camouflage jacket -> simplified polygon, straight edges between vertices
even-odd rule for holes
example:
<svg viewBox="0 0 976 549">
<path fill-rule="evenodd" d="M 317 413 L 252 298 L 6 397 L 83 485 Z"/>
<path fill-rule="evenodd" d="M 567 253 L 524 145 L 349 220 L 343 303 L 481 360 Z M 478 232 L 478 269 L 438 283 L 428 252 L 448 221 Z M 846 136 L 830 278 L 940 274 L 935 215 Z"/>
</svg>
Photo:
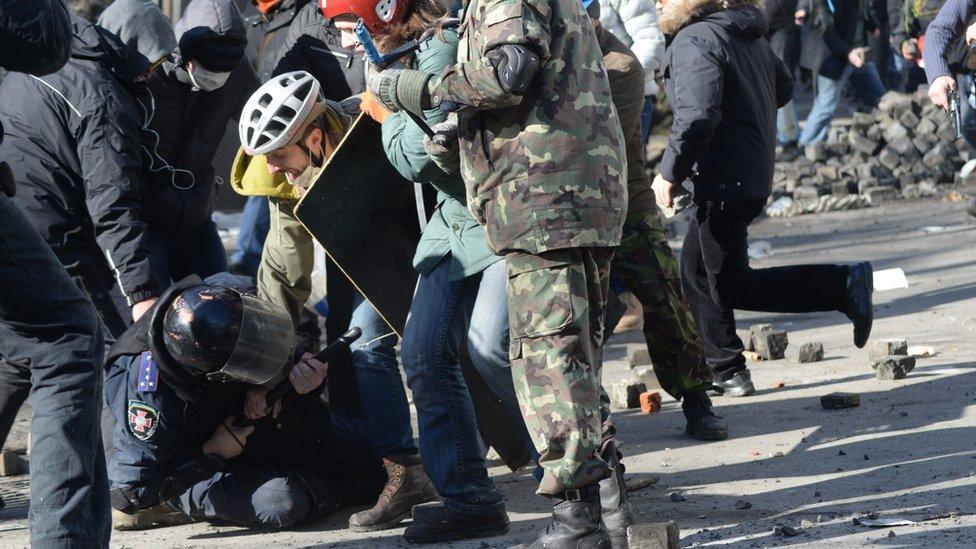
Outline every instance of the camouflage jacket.
<svg viewBox="0 0 976 549">
<path fill-rule="evenodd" d="M 607 75 L 595 34 L 579 0 L 469 0 L 464 12 L 457 62 L 428 85 L 433 99 L 458 104 L 462 175 L 466 185 L 469 210 L 485 228 L 489 245 L 497 253 L 520 251 L 534 253 L 571 247 L 615 246 L 619 243 L 627 202 L 624 140 L 611 98 Z M 541 64 L 524 96 L 511 94 L 500 84 L 486 53 L 503 44 L 521 44 L 539 54 Z"/>
</svg>

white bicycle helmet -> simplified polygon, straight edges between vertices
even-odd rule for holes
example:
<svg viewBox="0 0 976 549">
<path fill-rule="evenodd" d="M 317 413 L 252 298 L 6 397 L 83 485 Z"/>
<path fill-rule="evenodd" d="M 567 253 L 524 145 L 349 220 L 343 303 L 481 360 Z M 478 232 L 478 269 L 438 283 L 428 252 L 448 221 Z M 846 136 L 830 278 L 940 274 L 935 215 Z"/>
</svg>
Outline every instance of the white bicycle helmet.
<svg viewBox="0 0 976 549">
<path fill-rule="evenodd" d="M 303 71 L 293 71 L 274 77 L 260 87 L 247 101 L 239 121 L 239 136 L 245 152 L 250 155 L 262 155 L 298 141 L 304 133 L 305 128 L 321 115 L 326 106 L 326 100 L 322 97 L 319 83 L 310 73 Z"/>
</svg>

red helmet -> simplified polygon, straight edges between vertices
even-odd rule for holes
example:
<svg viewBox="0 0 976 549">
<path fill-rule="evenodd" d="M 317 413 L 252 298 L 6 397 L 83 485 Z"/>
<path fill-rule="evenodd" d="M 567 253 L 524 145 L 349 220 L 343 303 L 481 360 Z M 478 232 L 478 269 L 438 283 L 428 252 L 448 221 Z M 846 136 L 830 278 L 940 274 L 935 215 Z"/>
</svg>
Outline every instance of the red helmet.
<svg viewBox="0 0 976 549">
<path fill-rule="evenodd" d="M 369 32 L 376 34 L 381 33 L 391 25 L 398 24 L 403 20 L 410 0 L 319 0 L 319 6 L 321 11 L 326 18 L 331 19 L 346 14 L 352 14 L 362 19 Z"/>
</svg>

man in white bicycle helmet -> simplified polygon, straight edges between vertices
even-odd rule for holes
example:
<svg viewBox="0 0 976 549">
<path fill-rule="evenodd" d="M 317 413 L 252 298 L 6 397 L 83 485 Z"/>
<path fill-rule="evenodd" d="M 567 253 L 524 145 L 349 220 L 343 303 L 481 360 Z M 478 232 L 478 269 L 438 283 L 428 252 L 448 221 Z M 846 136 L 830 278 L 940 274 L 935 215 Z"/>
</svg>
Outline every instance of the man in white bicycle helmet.
<svg viewBox="0 0 976 549">
<path fill-rule="evenodd" d="M 311 292 L 311 275 L 314 261 L 312 237 L 298 221 L 293 214 L 296 201 L 317 177 L 351 122 L 339 103 L 325 99 L 319 82 L 306 71 L 294 71 L 275 76 L 250 97 L 241 115 L 239 127 L 242 149 L 232 171 L 232 186 L 241 194 L 268 196 L 271 204 L 271 226 L 258 271 L 259 296 L 285 306 L 297 325 L 301 311 Z M 389 479 L 368 520 L 359 530 L 377 530 L 394 527 L 406 518 L 414 505 L 437 499 L 438 495 L 423 469 L 408 418 L 404 421 L 390 421 L 391 410 L 407 409 L 406 396 L 400 376 L 395 349 L 397 339 L 373 307 L 358 293 L 351 298 L 353 310 L 349 324 L 364 330 L 360 340 L 367 344 L 353 348 L 351 359 L 362 410 L 367 422 L 371 444 L 381 457 Z M 326 365 L 313 360 L 304 360 L 300 365 L 316 383 L 325 378 Z M 332 364 L 332 378 L 337 374 L 337 364 Z M 333 300 L 333 288 L 329 292 L 330 306 Z"/>
</svg>

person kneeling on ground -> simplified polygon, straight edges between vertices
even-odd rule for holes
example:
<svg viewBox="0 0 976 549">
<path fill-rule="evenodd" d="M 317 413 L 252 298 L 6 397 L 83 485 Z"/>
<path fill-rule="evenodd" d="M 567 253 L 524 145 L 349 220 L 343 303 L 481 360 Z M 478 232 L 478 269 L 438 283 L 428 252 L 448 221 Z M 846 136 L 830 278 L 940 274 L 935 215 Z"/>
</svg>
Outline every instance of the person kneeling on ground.
<svg viewBox="0 0 976 549">
<path fill-rule="evenodd" d="M 284 528 L 325 515 L 347 505 L 372 503 L 386 481 L 384 470 L 366 438 L 360 421 L 329 409 L 319 398 L 328 366 L 306 355 L 287 375 L 295 390 L 267 409 L 266 392 L 284 378 L 283 367 L 292 362 L 294 342 L 292 322 L 283 308 L 257 298 L 251 279 L 220 273 L 203 281 L 192 275 L 167 290 L 151 311 L 122 335 L 107 355 L 106 401 L 117 423 L 113 432 L 114 451 L 108 465 L 115 529 L 125 530 L 202 520 L 219 521 L 255 527 Z M 255 422 L 247 426 L 234 425 L 242 413 Z"/>
</svg>

